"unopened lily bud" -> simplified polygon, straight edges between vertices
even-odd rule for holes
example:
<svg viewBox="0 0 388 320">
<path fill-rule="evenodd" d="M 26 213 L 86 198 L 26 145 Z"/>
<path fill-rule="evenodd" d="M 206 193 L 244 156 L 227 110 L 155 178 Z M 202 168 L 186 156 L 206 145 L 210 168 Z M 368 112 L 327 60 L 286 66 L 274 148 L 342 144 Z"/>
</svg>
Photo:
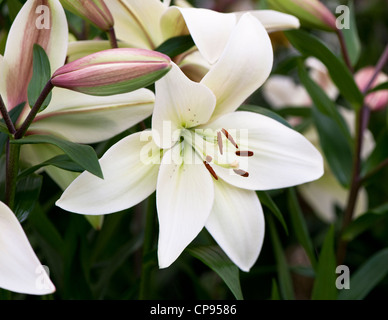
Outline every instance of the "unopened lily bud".
<svg viewBox="0 0 388 320">
<path fill-rule="evenodd" d="M 105 96 L 124 93 L 136 90 L 150 85 L 166 74 L 171 69 L 171 61 L 169 57 L 158 52 L 144 49 L 124 48 L 118 49 L 111 49 L 92 54 L 69 63 L 58 69 L 52 76 L 51 83 L 55 86 L 64 88 L 96 96 Z"/>
<path fill-rule="evenodd" d="M 384 109 L 388 104 L 388 90 L 378 90 L 380 91 L 373 92 L 366 95 L 364 102 L 367 107 L 374 111 Z M 372 67 L 366 67 L 358 71 L 355 76 L 355 80 L 360 90 L 365 90 L 375 72 L 375 68 L 371 66 Z M 388 81 L 388 76 L 382 72 L 380 72 L 372 84 L 371 89 L 383 83 Z"/>
<path fill-rule="evenodd" d="M 109 9 L 105 4 L 104 0 L 60 0 L 60 1 L 64 8 L 77 15 L 87 20 L 98 27 L 104 31 L 109 31 L 114 25 L 114 20 L 112 15 Z"/>
<path fill-rule="evenodd" d="M 268 5 L 272 9 L 286 13 L 296 16 L 300 21 L 303 26 L 309 27 L 316 28 L 328 31 L 335 31 L 337 27 L 336 26 L 336 18 L 334 15 L 324 4 L 317 0 L 267 0 Z"/>
</svg>

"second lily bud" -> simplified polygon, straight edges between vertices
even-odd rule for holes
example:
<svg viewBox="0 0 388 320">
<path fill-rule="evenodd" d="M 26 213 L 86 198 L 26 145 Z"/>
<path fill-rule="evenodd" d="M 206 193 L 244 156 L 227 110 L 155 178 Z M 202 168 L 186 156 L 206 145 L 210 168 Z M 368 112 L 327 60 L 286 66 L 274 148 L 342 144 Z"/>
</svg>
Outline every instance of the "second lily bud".
<svg viewBox="0 0 388 320">
<path fill-rule="evenodd" d="M 100 96 L 105 96 L 124 93 L 136 90 L 150 85 L 165 75 L 171 68 L 171 61 L 169 57 L 161 53 L 144 49 L 122 48 L 120 49 L 111 49 L 92 54 L 65 65 L 57 70 L 53 75 L 51 79 L 51 83 L 56 86 L 91 95 Z"/>
</svg>

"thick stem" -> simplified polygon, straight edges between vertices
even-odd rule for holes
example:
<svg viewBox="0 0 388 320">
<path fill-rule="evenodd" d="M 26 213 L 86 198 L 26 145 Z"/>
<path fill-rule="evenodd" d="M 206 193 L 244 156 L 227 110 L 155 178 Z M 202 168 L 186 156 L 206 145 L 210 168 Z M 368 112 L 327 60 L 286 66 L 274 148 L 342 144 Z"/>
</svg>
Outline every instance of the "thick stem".
<svg viewBox="0 0 388 320">
<path fill-rule="evenodd" d="M 32 123 L 38 113 L 39 112 L 42 105 L 45 100 L 54 87 L 50 79 L 48 82 L 41 93 L 35 104 L 20 128 L 19 128 L 15 134 L 15 139 L 21 139 L 26 133 L 29 127 Z"/>
<path fill-rule="evenodd" d="M 16 190 L 17 177 L 19 169 L 20 145 L 11 144 L 9 138 L 6 147 L 6 181 L 5 200 L 5 204 L 12 210 L 14 209 Z"/>
<path fill-rule="evenodd" d="M 12 121 L 10 117 L 1 95 L 0 96 L 0 111 L 6 125 L 8 129 L 11 134 L 15 134 L 16 130 Z"/>
<path fill-rule="evenodd" d="M 152 261 L 149 258 L 149 254 L 152 250 L 154 242 L 155 216 L 156 209 L 155 204 L 155 194 L 149 198 L 147 210 L 146 218 L 144 239 L 143 246 L 142 263 L 142 267 L 140 285 L 139 300 L 145 300 L 150 298 L 151 271 L 152 271 L 153 265 Z"/>
<path fill-rule="evenodd" d="M 350 191 L 341 228 L 341 235 L 352 220 L 360 189 L 364 180 L 361 177 L 360 171 L 361 167 L 361 153 L 363 145 L 363 137 L 369 121 L 370 111 L 368 107 L 364 105 L 357 113 L 356 124 L 356 142 L 355 155 L 352 174 Z M 376 66 L 375 71 L 365 88 L 361 92 L 365 95 L 371 88 L 375 79 L 388 61 L 388 45 L 387 45 Z M 340 238 L 337 251 L 337 262 L 339 265 L 343 263 L 345 259 L 348 242 Z"/>
<path fill-rule="evenodd" d="M 118 48 L 118 43 L 114 27 L 112 27 L 108 32 L 108 34 L 111 46 L 113 49 Z"/>
</svg>

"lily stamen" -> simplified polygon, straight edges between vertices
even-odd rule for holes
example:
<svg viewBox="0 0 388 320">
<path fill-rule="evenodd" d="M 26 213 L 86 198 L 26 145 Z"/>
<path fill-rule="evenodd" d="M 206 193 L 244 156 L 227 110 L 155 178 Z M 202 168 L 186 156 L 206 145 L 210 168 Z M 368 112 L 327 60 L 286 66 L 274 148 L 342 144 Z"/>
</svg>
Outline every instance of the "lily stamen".
<svg viewBox="0 0 388 320">
<path fill-rule="evenodd" d="M 243 170 L 239 169 L 233 169 L 234 172 L 239 175 L 243 177 L 249 177 L 249 173 Z"/>
<path fill-rule="evenodd" d="M 236 155 L 238 156 L 245 157 L 252 157 L 254 154 L 254 152 L 250 151 L 236 151 Z"/>
<path fill-rule="evenodd" d="M 217 132 L 217 139 L 219 150 L 221 155 L 223 155 L 223 144 L 221 134 L 221 132 Z"/>
<path fill-rule="evenodd" d="M 205 166 L 214 178 L 214 179 L 218 180 L 218 177 L 214 170 L 209 164 L 207 161 L 205 161 L 203 162 Z"/>
<path fill-rule="evenodd" d="M 231 135 L 224 129 L 221 130 L 222 132 L 231 143 L 237 148 L 238 148 L 238 146 Z"/>
</svg>

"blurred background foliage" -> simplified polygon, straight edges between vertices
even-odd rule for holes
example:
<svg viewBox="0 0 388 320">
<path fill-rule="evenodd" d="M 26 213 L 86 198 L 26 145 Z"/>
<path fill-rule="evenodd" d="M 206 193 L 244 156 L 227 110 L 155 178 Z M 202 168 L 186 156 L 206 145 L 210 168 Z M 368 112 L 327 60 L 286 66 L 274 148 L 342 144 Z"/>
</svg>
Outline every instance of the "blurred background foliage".
<svg viewBox="0 0 388 320">
<path fill-rule="evenodd" d="M 149 244 L 153 249 L 147 256 L 143 256 L 143 242 L 147 210 L 155 210 L 155 200 L 153 196 L 137 206 L 121 213 L 104 216 L 102 230 L 95 230 L 83 216 L 62 211 L 54 205 L 62 192 L 44 173 L 40 195 L 33 211 L 23 218 L 23 226 L 34 249 L 43 264 L 49 266 L 50 276 L 57 288 L 57 292 L 42 299 L 138 299 L 143 260 L 152 271 L 152 277 L 148 280 L 152 288 L 152 299 L 232 299 L 236 297 L 220 276 L 195 256 L 195 251 L 186 250 L 172 266 L 164 270 L 158 270 L 156 258 L 157 221 L 147 222 L 153 225 L 154 243 Z M 319 219 L 312 209 L 293 188 L 259 194 L 266 216 L 266 235 L 262 251 L 255 265 L 249 273 L 239 272 L 240 280 L 231 279 L 237 287 L 240 281 L 242 293 L 245 299 L 310 299 L 314 290 L 314 278 L 318 277 L 303 247 L 311 245 L 312 253 L 322 266 L 333 262 L 329 252 L 322 249 L 324 242 L 330 248 L 330 225 Z M 369 214 L 356 227 L 348 247 L 345 263 L 350 268 L 351 276 L 376 253 L 388 247 L 388 166 L 368 181 L 366 187 L 369 198 L 369 209 L 379 208 Z M 388 2 L 384 0 L 355 0 L 354 5 L 357 29 L 362 49 L 354 70 L 370 65 L 375 65 L 384 49 L 388 38 Z M 296 64 L 289 58 L 298 54 L 281 31 L 271 35 L 275 52 L 274 74 L 286 74 L 297 79 Z M 267 9 L 267 1 L 233 0 L 192 0 L 191 5 L 226 12 L 250 9 Z M 0 53 L 3 54 L 8 29 L 24 1 L 17 0 L 0 0 Z M 365 285 L 362 289 L 365 299 L 386 299 L 388 295 L 387 263 L 377 279 L 366 271 L 365 278 L 372 288 Z M 79 39 L 88 39 L 105 36 L 98 30 L 68 12 L 71 33 Z M 387 132 L 387 110 L 372 112 L 369 128 L 376 140 Z M 340 48 L 335 33 L 306 29 L 309 33 L 317 36 L 340 58 Z M 265 98 L 260 88 L 248 101 L 248 105 L 259 106 L 278 113 L 285 119 L 296 110 L 277 112 Z M 122 137 L 139 129 L 135 127 L 109 141 L 94 146 L 99 156 Z M 195 244 L 214 245 L 214 241 L 205 230 L 195 239 Z M 333 13 L 339 4 L 347 5 L 348 1 L 327 0 L 323 1 Z M 343 208 L 337 207 L 338 218 L 333 225 L 333 231 L 339 231 Z M 38 299 L 42 298 L 12 293 L 12 299 Z M 304 121 L 311 123 L 311 112 L 304 112 Z M 283 217 L 286 228 L 274 215 L 274 210 Z M 346 103 L 341 96 L 339 103 Z M 4 177 L 1 172 L 0 181 L 4 181 Z M 331 271 L 334 281 L 337 275 Z M 388 65 L 383 70 L 388 74 Z M 271 202 L 271 198 L 276 205 L 271 207 Z M 23 195 L 28 196 L 28 189 Z"/>
</svg>

